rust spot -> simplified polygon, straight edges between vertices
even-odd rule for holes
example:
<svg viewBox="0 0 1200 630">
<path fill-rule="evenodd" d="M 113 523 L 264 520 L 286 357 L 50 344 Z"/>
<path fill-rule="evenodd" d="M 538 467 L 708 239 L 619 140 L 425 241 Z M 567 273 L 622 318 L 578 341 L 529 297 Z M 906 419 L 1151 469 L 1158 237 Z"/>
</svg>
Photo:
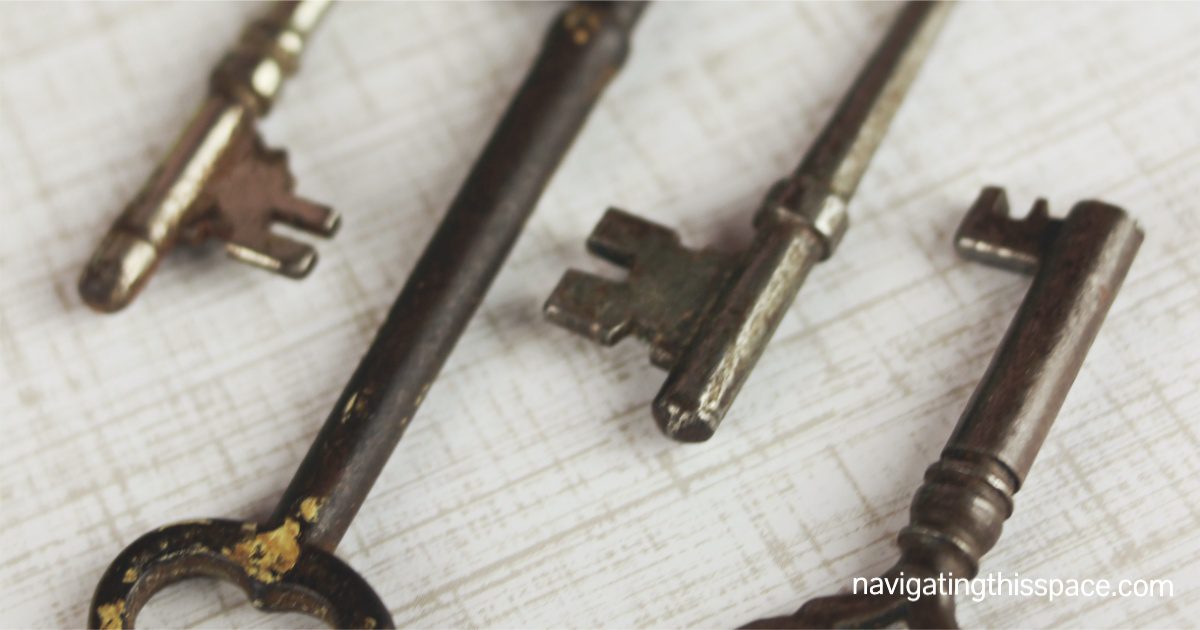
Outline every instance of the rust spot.
<svg viewBox="0 0 1200 630">
<path fill-rule="evenodd" d="M 281 526 L 273 530 L 245 538 L 231 550 L 227 548 L 222 550 L 222 554 L 238 563 L 252 578 L 265 583 L 273 583 L 295 566 L 300 553 L 300 547 L 297 539 L 300 533 L 300 525 L 296 520 L 289 518 Z"/>
<path fill-rule="evenodd" d="M 130 584 L 136 582 L 138 578 L 138 572 L 136 568 L 129 568 L 124 574 L 122 579 L 123 583 Z"/>
<path fill-rule="evenodd" d="M 600 28 L 600 19 L 598 14 L 586 7 L 574 7 L 564 16 L 564 25 L 571 34 L 573 42 L 577 45 L 585 45 L 590 39 L 592 34 Z"/>
<path fill-rule="evenodd" d="M 308 497 L 301 501 L 298 511 L 300 516 L 307 522 L 312 523 L 316 521 L 319 515 L 319 511 L 325 501 L 324 499 L 315 497 Z"/>
<path fill-rule="evenodd" d="M 99 606 L 96 611 L 100 621 L 100 628 L 103 630 L 119 630 L 123 628 L 123 616 L 125 609 L 125 603 L 123 599 L 119 599 L 112 603 Z"/>
</svg>

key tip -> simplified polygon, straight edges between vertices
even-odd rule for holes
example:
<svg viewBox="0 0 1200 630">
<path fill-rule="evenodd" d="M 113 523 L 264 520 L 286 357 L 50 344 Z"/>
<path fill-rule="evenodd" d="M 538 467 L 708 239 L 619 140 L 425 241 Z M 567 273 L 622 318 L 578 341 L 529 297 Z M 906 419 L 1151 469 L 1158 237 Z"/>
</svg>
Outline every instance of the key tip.
<svg viewBox="0 0 1200 630">
<path fill-rule="evenodd" d="M 146 240 L 123 232 L 111 232 L 105 238 L 89 262 L 80 279 L 78 288 L 81 297 L 88 306 L 101 313 L 111 313 L 121 310 L 133 300 L 157 264 L 159 256 L 156 248 Z"/>
<path fill-rule="evenodd" d="M 653 402 L 653 413 L 659 427 L 665 435 L 676 441 L 688 443 L 697 443 L 704 442 L 713 437 L 720 418 L 715 418 L 694 401 L 681 401 L 671 398 L 659 398 Z"/>
</svg>

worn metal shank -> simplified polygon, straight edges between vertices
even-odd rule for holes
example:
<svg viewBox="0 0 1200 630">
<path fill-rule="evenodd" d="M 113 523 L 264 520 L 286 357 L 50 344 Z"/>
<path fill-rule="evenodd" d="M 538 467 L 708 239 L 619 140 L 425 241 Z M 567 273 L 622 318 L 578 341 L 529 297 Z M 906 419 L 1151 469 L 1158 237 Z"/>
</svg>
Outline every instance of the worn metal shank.
<svg viewBox="0 0 1200 630">
<path fill-rule="evenodd" d="M 415 266 L 410 277 L 281 501 L 276 516 L 288 514 L 309 495 L 326 499 L 324 518 L 305 534 L 309 544 L 329 549 L 336 545 L 404 431 L 510 251 L 541 194 L 606 84 L 620 67 L 627 53 L 630 32 L 644 5 L 631 3 L 584 4 L 572 6 L 549 32 L 544 49 Z"/>
</svg>

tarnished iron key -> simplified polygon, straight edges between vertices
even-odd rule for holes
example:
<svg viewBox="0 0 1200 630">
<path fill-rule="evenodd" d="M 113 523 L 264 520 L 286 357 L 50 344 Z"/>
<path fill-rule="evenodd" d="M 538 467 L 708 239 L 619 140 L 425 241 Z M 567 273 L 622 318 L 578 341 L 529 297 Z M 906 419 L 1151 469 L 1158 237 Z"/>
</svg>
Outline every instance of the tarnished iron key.
<svg viewBox="0 0 1200 630">
<path fill-rule="evenodd" d="M 168 154 L 113 225 L 86 266 L 78 287 L 86 304 L 101 312 L 115 312 L 129 304 L 145 284 L 164 255 L 180 240 L 197 244 L 212 237 L 224 241 L 231 257 L 294 278 L 304 277 L 317 261 L 314 248 L 271 232 L 272 224 L 280 222 L 316 235 L 331 236 L 338 226 L 338 216 L 329 208 L 296 196 L 284 152 L 265 148 L 255 128 L 255 120 L 268 112 L 287 76 L 293 74 L 309 35 L 329 6 L 329 0 L 301 0 L 297 2 L 277 2 L 264 17 L 253 21 L 211 74 L 209 95 Z"/>
<path fill-rule="evenodd" d="M 141 606 L 163 585 L 201 575 L 228 579 L 241 586 L 258 608 L 304 612 L 338 627 L 391 627 L 390 613 L 365 580 L 333 553 L 510 251 L 541 194 L 602 91 L 626 58 L 630 34 L 644 7 L 641 3 L 574 3 L 559 16 L 549 30 L 542 51 L 456 197 L 272 515 L 263 523 L 228 520 L 191 521 L 160 528 L 131 543 L 109 566 L 96 589 L 88 621 L 91 628 L 131 627 Z"/>
<path fill-rule="evenodd" d="M 606 346 L 632 334 L 650 343 L 652 363 L 670 371 L 653 404 L 653 413 L 662 432 L 677 440 L 691 442 L 708 440 L 721 422 L 792 302 L 813 264 L 832 255 L 847 228 L 847 204 L 943 22 L 948 4 L 915 2 L 905 6 L 797 170 L 772 188 L 755 217 L 756 235 L 746 252 L 727 256 L 710 250 L 694 251 L 683 247 L 675 231 L 616 209 L 609 209 L 587 241 L 590 252 L 630 270 L 626 282 L 616 282 L 574 270 L 567 271 L 545 305 L 547 319 Z"/>
<path fill-rule="evenodd" d="M 1011 219 L 1003 190 L 987 187 L 969 211 L 954 238 L 958 253 L 969 259 L 1034 275 L 1033 281 L 990 364 L 967 405 L 938 462 L 929 467 L 912 503 L 910 524 L 899 532 L 900 559 L 883 577 L 972 579 L 978 572 L 980 558 L 997 543 L 1004 522 L 1012 513 L 1013 497 L 1025 479 L 1143 240 L 1143 232 L 1122 209 L 1095 200 L 1078 203 L 1063 220 L 1049 218 L 1047 202 L 1039 199 L 1028 216 L 1020 220 Z M 910 601 L 903 595 L 849 594 L 813 599 L 792 616 L 760 620 L 748 627 L 880 627 L 902 621 L 910 627 L 956 627 L 955 601 L 945 594 Z"/>
</svg>

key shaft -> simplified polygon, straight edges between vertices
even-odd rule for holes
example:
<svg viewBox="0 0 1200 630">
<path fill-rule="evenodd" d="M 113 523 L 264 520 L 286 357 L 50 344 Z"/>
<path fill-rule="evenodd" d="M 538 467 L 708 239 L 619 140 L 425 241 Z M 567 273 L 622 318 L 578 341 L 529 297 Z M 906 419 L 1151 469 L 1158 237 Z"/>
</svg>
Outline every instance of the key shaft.
<svg viewBox="0 0 1200 630">
<path fill-rule="evenodd" d="M 543 50 L 422 254 L 404 287 L 277 509 L 276 517 L 293 512 L 306 497 L 319 496 L 326 499 L 326 516 L 304 534 L 311 545 L 332 549 L 343 534 L 506 259 L 542 193 L 603 90 L 627 56 L 630 34 L 645 4 L 618 2 L 577 5 L 566 10 L 549 32 Z"/>
</svg>

